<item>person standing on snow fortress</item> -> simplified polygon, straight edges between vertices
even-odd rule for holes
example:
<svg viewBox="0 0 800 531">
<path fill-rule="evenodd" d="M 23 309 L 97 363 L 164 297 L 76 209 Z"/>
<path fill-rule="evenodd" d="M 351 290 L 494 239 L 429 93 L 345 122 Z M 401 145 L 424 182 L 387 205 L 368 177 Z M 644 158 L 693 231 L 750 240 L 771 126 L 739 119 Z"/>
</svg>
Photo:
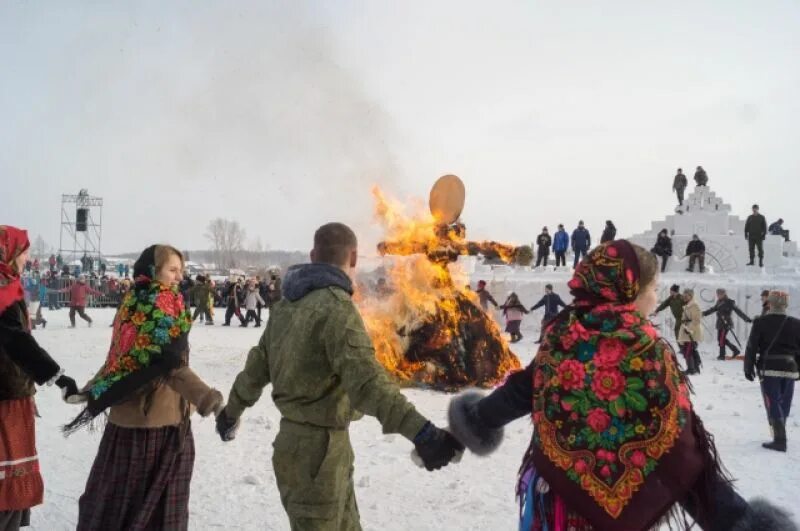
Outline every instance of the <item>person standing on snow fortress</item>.
<svg viewBox="0 0 800 531">
<path fill-rule="evenodd" d="M 382 425 L 384 433 L 400 433 L 415 444 L 416 450 L 426 469 L 435 470 L 449 464 L 464 448 L 451 434 L 436 427 L 416 410 L 390 381 L 383 367 L 377 362 L 372 342 L 352 300 L 353 286 L 349 275 L 357 263 L 357 241 L 352 229 L 340 223 L 329 223 L 316 230 L 310 264 L 294 266 L 286 274 L 283 285 L 283 299 L 271 308 L 266 328 L 258 344 L 250 350 L 245 366 L 234 382 L 227 405 L 217 418 L 217 430 L 224 442 L 234 439 L 242 411 L 256 403 L 266 385 L 273 383 L 273 399 L 282 415 L 279 432 L 274 442 L 273 465 L 282 503 L 287 513 L 292 530 L 361 530 L 360 520 L 354 493 L 353 472 L 354 456 L 348 433 L 349 423 L 365 414 L 375 416 Z"/>
</svg>

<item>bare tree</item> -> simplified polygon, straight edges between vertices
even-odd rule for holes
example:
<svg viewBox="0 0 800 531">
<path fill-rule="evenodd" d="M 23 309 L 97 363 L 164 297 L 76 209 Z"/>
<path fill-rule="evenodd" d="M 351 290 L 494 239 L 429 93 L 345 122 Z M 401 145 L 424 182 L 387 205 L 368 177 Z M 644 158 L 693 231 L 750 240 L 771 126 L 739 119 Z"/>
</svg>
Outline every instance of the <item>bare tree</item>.
<svg viewBox="0 0 800 531">
<path fill-rule="evenodd" d="M 243 249 L 245 240 L 245 232 L 244 228 L 240 226 L 238 222 L 222 218 L 216 218 L 209 223 L 205 236 L 211 244 L 214 252 L 217 267 L 228 269 L 236 267 L 237 263 L 238 253 Z"/>
</svg>

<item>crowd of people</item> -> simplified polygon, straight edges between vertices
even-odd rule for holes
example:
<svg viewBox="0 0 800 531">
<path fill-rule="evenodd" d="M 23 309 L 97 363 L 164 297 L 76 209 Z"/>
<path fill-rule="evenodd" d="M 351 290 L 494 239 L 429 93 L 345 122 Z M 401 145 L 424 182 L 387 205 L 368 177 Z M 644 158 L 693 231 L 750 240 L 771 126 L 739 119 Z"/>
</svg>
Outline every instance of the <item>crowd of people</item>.
<svg viewBox="0 0 800 531">
<path fill-rule="evenodd" d="M 465 449 L 485 457 L 501 446 L 504 425 L 523 416 L 533 419 L 533 433 L 516 482 L 521 529 L 644 530 L 670 519 L 686 530 L 694 524 L 704 530 L 797 530 L 787 513 L 766 501 L 742 499 L 726 471 L 712 436 L 693 408 L 687 373 L 680 371 L 674 351 L 647 318 L 658 309 L 659 262 L 654 254 L 625 240 L 612 239 L 587 252 L 567 285 L 573 298 L 567 306 L 547 285 L 543 298 L 532 309 L 544 308 L 545 321 L 538 353 L 530 364 L 486 396 L 471 391 L 451 399 L 447 431 L 434 425 L 403 395 L 380 364 L 353 299 L 352 274 L 358 262 L 358 242 L 351 228 L 332 222 L 315 231 L 311 262 L 289 268 L 258 344 L 252 348 L 226 399 L 190 368 L 190 333 L 193 317 L 184 295 L 211 303 L 205 278 L 192 286 L 183 275 L 184 258 L 176 248 L 164 245 L 147 246 L 133 266 L 134 283 L 117 308 L 108 357 L 94 376 L 81 388 L 33 338 L 21 275 L 31 245 L 24 230 L 0 225 L 0 441 L 15 441 L 0 445 L 0 529 L 15 530 L 30 523 L 30 509 L 42 503 L 44 488 L 35 441 L 34 386 L 57 385 L 65 402 L 82 408 L 64 428 L 67 435 L 90 427 L 99 415 L 109 414 L 78 508 L 78 530 L 135 529 L 187 529 L 195 453 L 190 415 L 215 416 L 215 430 L 224 443 L 235 439 L 242 415 L 260 399 L 267 384 L 282 419 L 273 447 L 272 464 L 282 504 L 293 529 L 357 530 L 361 528 L 353 480 L 354 455 L 348 432 L 350 423 L 364 414 L 376 417 L 385 433 L 399 433 L 411 443 L 418 464 L 431 472 L 453 463 Z M 765 297 L 765 315 L 755 319 L 745 358 L 744 377 L 759 378 L 775 439 L 763 447 L 786 452 L 786 424 L 795 379 L 800 376 L 800 321 L 786 315 L 789 295 L 774 290 Z M 701 313 L 690 290 L 665 306 L 681 315 L 677 332 L 685 356 L 695 357 L 701 315 L 716 314 L 722 358 L 733 313 L 750 320 L 721 289 L 715 306 Z M 229 321 L 243 303 L 251 320 L 258 317 L 258 306 L 268 302 L 258 282 L 236 282 L 227 287 Z M 513 293 L 500 305 L 482 284 L 477 291 L 482 304 L 500 306 L 517 340 L 522 316 L 530 311 Z"/>
</svg>

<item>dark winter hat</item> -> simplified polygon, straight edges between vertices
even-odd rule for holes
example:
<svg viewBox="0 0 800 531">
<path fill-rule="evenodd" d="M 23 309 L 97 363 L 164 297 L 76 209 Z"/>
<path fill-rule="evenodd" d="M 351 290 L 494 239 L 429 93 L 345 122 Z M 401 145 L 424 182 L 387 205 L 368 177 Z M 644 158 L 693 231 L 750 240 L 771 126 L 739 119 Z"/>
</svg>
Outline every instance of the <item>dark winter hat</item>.
<svg viewBox="0 0 800 531">
<path fill-rule="evenodd" d="M 759 205 L 758 204 L 754 204 L 752 207 L 752 209 L 757 209 L 755 210 L 759 209 Z"/>
<path fill-rule="evenodd" d="M 768 290 L 764 290 L 761 292 L 761 296 L 764 297 L 768 297 L 770 293 L 770 291 Z"/>
<path fill-rule="evenodd" d="M 155 255 L 156 245 L 151 245 L 144 250 L 134 264 L 133 271 L 133 277 L 135 281 L 140 277 L 146 277 L 151 280 L 155 278 Z"/>
<path fill-rule="evenodd" d="M 768 301 L 770 313 L 778 313 L 785 314 L 788 306 L 788 300 L 789 294 L 786 292 L 777 290 L 769 291 Z"/>
<path fill-rule="evenodd" d="M 681 290 L 680 289 L 679 285 L 675 284 L 674 284 L 670 287 L 670 291 L 673 292 L 677 293 Z"/>
</svg>

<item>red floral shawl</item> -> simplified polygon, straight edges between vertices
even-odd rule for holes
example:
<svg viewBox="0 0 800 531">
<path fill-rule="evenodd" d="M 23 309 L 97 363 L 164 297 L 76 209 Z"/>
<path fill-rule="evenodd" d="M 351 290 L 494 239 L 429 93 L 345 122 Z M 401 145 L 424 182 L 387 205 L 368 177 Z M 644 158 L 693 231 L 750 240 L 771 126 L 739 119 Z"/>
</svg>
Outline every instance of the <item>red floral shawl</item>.
<svg viewBox="0 0 800 531">
<path fill-rule="evenodd" d="M 15 260 L 30 246 L 27 231 L 10 226 L 0 225 L 0 315 L 13 304 L 24 299 L 24 293 L 20 278 L 20 273 L 16 267 Z"/>
<path fill-rule="evenodd" d="M 663 462 L 691 422 L 689 392 L 680 372 L 673 352 L 646 318 L 637 311 L 633 303 L 639 292 L 639 264 L 633 249 L 627 241 L 616 241 L 599 246 L 579 265 L 569 285 L 575 302 L 546 328 L 541 348 L 534 361 L 533 419 L 535 430 L 529 455 L 537 469 L 557 493 L 564 497 L 599 529 L 644 529 L 660 518 L 697 477 L 700 468 L 692 462 L 685 485 L 673 485 L 665 492 L 651 492 L 658 502 L 629 504 Z M 688 447 L 694 444 L 689 436 Z"/>
</svg>

